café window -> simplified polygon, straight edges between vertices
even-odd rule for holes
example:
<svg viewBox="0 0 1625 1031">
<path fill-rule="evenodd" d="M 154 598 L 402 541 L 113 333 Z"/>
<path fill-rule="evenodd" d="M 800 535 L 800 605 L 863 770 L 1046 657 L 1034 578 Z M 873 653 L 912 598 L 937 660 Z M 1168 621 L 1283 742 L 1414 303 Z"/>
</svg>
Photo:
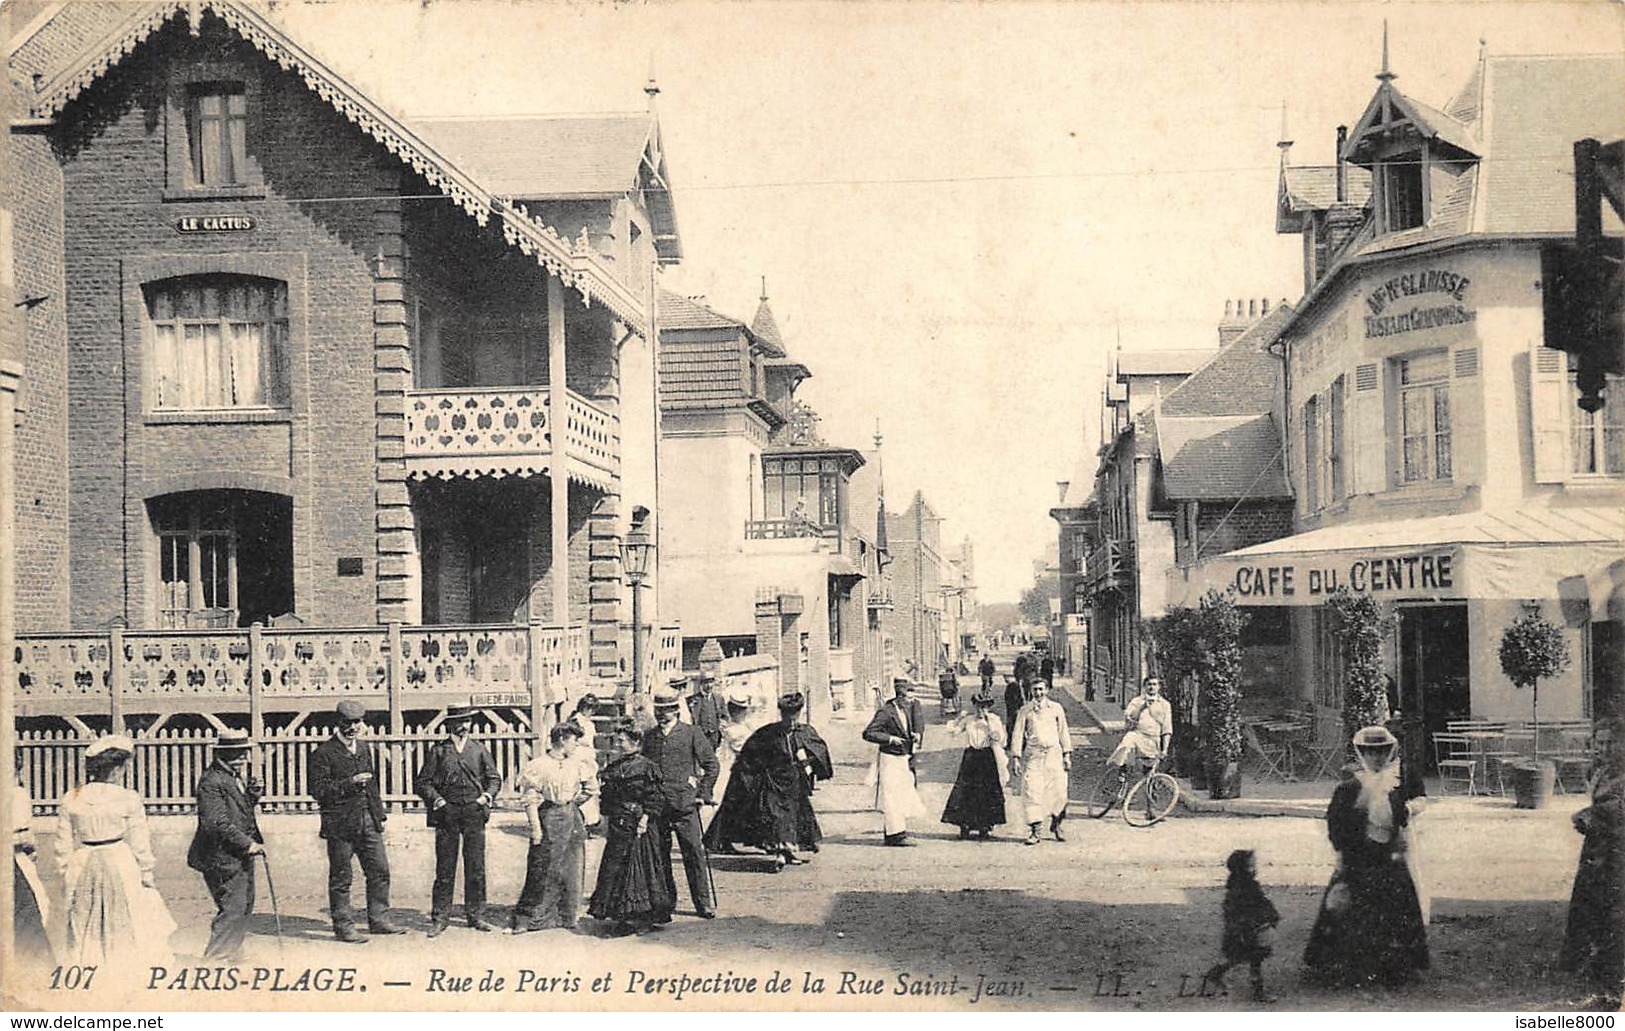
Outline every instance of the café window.
<svg viewBox="0 0 1625 1031">
<path fill-rule="evenodd" d="M 1438 350 L 1393 360 L 1393 375 L 1398 391 L 1397 427 L 1399 442 L 1399 470 L 1401 483 L 1452 479 L 1452 449 L 1447 351 Z"/>
<path fill-rule="evenodd" d="M 826 528 L 840 525 L 844 501 L 844 480 L 839 459 L 831 457 L 800 457 L 762 456 L 763 518 L 770 520 L 801 519 Z"/>
<path fill-rule="evenodd" d="M 185 116 L 189 163 L 189 185 L 205 187 L 227 187 L 244 185 L 250 176 L 247 155 L 247 95 L 243 82 L 218 81 L 189 84 L 186 91 Z"/>
<path fill-rule="evenodd" d="M 144 289 L 146 336 L 151 369 L 151 406 L 156 410 L 196 410 L 282 408 L 289 406 L 287 285 L 280 281 L 251 276 L 203 275 L 168 279 L 148 284 Z"/>
</svg>

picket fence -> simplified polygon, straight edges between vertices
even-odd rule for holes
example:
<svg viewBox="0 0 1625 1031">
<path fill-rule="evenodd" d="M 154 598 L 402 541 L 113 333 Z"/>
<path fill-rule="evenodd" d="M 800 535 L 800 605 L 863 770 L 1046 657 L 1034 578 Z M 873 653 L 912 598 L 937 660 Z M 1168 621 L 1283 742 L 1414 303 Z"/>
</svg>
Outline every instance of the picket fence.
<svg viewBox="0 0 1625 1031">
<path fill-rule="evenodd" d="M 125 784 L 142 796 L 149 814 L 193 812 L 197 780 L 209 762 L 215 731 L 193 728 L 163 728 L 153 735 L 137 737 Z M 307 767 L 309 752 L 331 736 L 330 729 L 300 727 L 265 730 L 253 767 L 264 787 L 262 812 L 312 812 L 318 807 L 308 792 Z M 21 731 L 15 744 L 23 761 L 22 775 L 37 814 L 55 814 L 63 796 L 84 782 L 83 752 L 92 739 L 68 731 Z M 445 736 L 437 730 L 417 729 L 398 734 L 374 731 L 362 739 L 380 761 L 380 789 L 385 802 L 395 811 L 422 807 L 414 791 L 414 779 L 432 745 Z M 489 749 L 503 778 L 503 792 L 511 795 L 514 776 L 531 755 L 536 739 L 528 728 L 476 730 L 472 735 Z"/>
</svg>

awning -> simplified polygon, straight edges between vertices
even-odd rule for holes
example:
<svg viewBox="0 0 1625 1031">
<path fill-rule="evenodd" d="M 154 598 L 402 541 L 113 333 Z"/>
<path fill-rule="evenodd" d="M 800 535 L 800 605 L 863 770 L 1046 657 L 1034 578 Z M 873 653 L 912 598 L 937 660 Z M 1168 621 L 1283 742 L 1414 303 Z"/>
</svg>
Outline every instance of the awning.
<svg viewBox="0 0 1625 1031">
<path fill-rule="evenodd" d="M 1517 509 L 1327 527 L 1237 550 L 1169 573 L 1169 603 L 1195 605 L 1209 589 L 1232 593 L 1242 606 L 1315 606 L 1340 586 L 1388 600 L 1515 599 L 1556 599 L 1580 594 L 1575 584 L 1560 589 L 1559 582 L 1582 578 L 1588 599 L 1598 596 L 1605 608 L 1612 570 L 1625 552 L 1625 513 L 1613 509 L 1569 508 L 1561 509 Z"/>
</svg>

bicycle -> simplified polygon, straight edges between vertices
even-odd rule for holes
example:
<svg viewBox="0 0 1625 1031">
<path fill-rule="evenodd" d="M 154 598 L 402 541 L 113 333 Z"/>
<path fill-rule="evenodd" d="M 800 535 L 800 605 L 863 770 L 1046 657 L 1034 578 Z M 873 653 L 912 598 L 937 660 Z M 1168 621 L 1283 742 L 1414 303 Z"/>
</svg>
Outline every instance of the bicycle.
<svg viewBox="0 0 1625 1031">
<path fill-rule="evenodd" d="M 1085 802 L 1085 813 L 1092 819 L 1102 819 L 1113 807 L 1120 806 L 1124 821 L 1135 828 L 1148 827 L 1166 818 L 1178 802 L 1180 791 L 1178 781 L 1172 776 L 1160 771 L 1161 758 L 1142 760 L 1143 775 L 1131 785 L 1125 768 L 1107 765 Z"/>
</svg>

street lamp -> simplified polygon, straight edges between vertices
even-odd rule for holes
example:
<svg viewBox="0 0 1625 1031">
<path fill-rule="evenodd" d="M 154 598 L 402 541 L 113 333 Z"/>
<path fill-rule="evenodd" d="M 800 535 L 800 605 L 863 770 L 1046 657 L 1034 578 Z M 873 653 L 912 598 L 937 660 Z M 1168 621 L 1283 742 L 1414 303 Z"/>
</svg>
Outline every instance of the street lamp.
<svg viewBox="0 0 1625 1031">
<path fill-rule="evenodd" d="M 634 698 L 643 692 L 643 669 L 641 589 L 647 579 L 655 545 L 645 525 L 650 510 L 639 505 L 633 509 L 631 528 L 620 546 L 623 575 L 632 593 L 632 673 Z"/>
</svg>

